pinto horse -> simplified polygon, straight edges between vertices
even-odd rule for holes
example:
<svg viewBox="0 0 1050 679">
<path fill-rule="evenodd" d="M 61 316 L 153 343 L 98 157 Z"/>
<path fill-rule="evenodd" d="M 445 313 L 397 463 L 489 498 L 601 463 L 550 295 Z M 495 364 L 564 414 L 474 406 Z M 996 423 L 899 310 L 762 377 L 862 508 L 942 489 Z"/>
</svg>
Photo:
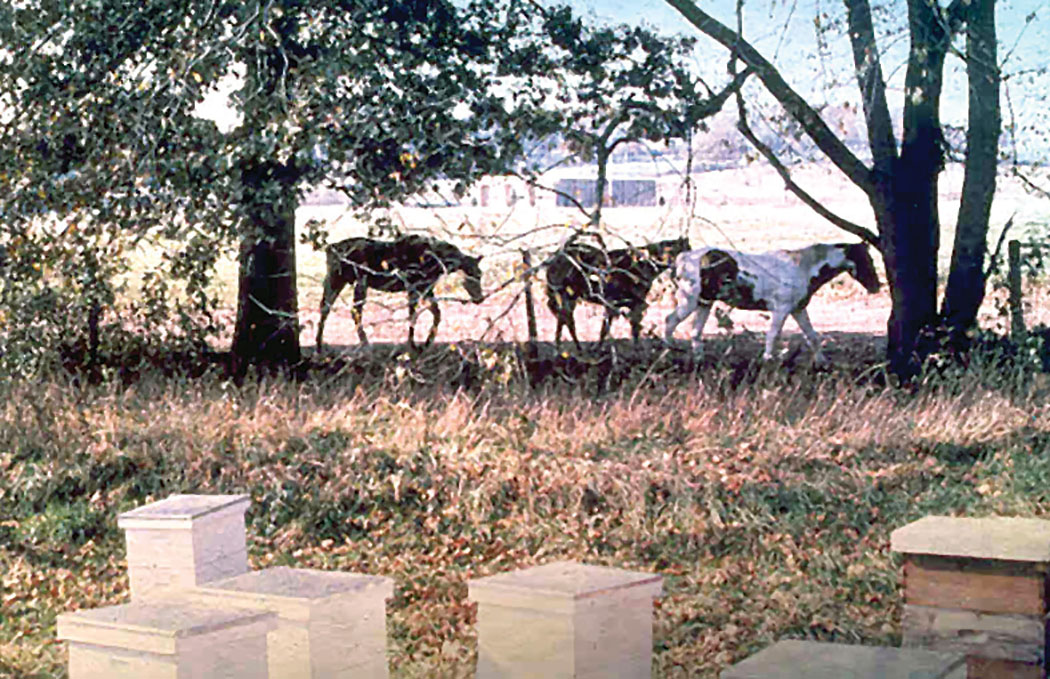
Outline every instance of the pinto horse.
<svg viewBox="0 0 1050 679">
<path fill-rule="evenodd" d="M 562 328 L 567 326 L 577 350 L 581 349 L 574 321 L 575 304 L 580 300 L 605 306 L 605 314 L 598 342 L 600 348 L 608 335 L 612 320 L 623 308 L 627 308 L 633 343 L 637 345 L 641 332 L 641 322 L 647 306 L 646 298 L 656 277 L 664 270 L 670 268 L 676 256 L 690 248 L 686 238 L 660 241 L 637 247 L 608 250 L 577 242 L 574 236 L 553 255 L 547 264 L 546 285 L 548 307 L 556 318 L 555 345 L 560 346 Z"/>
<path fill-rule="evenodd" d="M 851 244 L 817 244 L 797 250 L 781 250 L 757 254 L 749 254 L 709 247 L 684 253 L 677 258 L 675 268 L 677 306 L 666 318 L 665 341 L 669 343 L 678 324 L 695 311 L 694 329 L 691 343 L 694 355 L 702 355 L 702 332 L 714 302 L 719 301 L 740 309 L 771 311 L 772 322 L 766 336 L 763 360 L 771 360 L 776 342 L 788 315 L 794 318 L 813 352 L 815 363 L 824 364 L 820 338 L 812 326 L 805 308 L 813 295 L 826 283 L 846 271 L 870 293 L 879 291 L 879 280 L 866 243 Z"/>
<path fill-rule="evenodd" d="M 317 349 L 321 350 L 324 325 L 333 303 L 346 285 L 354 284 L 353 316 L 361 344 L 368 345 L 368 340 L 362 324 L 362 312 L 368 287 L 390 292 L 407 292 L 409 316 L 408 344 L 414 349 L 414 327 L 417 305 L 422 299 L 429 300 L 433 322 L 424 347 L 434 340 L 440 319 L 440 311 L 434 292 L 435 283 L 443 274 L 464 271 L 463 287 L 476 305 L 485 299 L 481 288 L 480 257 L 469 256 L 447 242 L 415 235 L 404 235 L 390 242 L 361 237 L 352 238 L 332 244 L 327 249 L 327 268 L 317 336 Z"/>
</svg>

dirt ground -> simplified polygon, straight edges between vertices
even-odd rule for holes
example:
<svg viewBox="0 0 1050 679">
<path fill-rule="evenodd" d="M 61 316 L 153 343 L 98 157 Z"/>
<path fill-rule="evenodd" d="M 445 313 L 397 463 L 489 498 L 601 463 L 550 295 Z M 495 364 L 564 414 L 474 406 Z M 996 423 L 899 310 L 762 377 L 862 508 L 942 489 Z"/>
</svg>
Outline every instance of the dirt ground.
<svg viewBox="0 0 1050 679">
<path fill-rule="evenodd" d="M 437 342 L 469 341 L 520 342 L 528 339 L 527 316 L 523 296 L 500 293 L 477 305 L 462 302 L 459 297 L 442 301 Z M 866 295 L 852 280 L 836 283 L 825 295 L 818 294 L 809 306 L 811 321 L 831 349 L 835 335 L 843 333 L 871 335 L 874 341 L 883 341 L 891 304 L 887 294 Z M 372 293 L 366 305 L 364 319 L 369 342 L 402 344 L 407 338 L 408 319 L 403 296 Z M 349 295 L 337 301 L 326 323 L 324 341 L 329 348 L 343 351 L 359 344 L 350 310 Z M 719 327 L 718 314 L 712 314 L 705 328 L 705 337 L 725 336 L 729 333 L 765 333 L 769 325 L 769 313 L 732 310 L 729 315 L 733 327 Z M 650 298 L 650 305 L 643 322 L 643 338 L 662 338 L 664 319 L 673 306 L 673 297 L 665 282 Z M 596 341 L 600 332 L 603 311 L 595 305 L 582 303 L 576 309 L 576 325 L 581 342 Z M 546 304 L 546 297 L 541 284 L 534 284 L 534 300 L 538 337 L 545 342 L 553 341 L 556 323 Z M 302 344 L 310 347 L 316 342 L 317 309 L 303 309 L 300 318 L 303 328 Z M 789 318 L 781 338 L 793 346 L 803 340 L 797 326 Z M 415 334 L 417 341 L 426 337 L 431 325 L 429 311 L 419 313 Z M 630 329 L 626 318 L 614 320 L 611 332 L 613 338 L 630 339 Z M 679 325 L 675 336 L 684 342 L 691 336 L 692 318 Z M 563 349 L 572 347 L 567 330 L 563 330 Z M 857 292 L 845 290 L 856 285 Z"/>
</svg>

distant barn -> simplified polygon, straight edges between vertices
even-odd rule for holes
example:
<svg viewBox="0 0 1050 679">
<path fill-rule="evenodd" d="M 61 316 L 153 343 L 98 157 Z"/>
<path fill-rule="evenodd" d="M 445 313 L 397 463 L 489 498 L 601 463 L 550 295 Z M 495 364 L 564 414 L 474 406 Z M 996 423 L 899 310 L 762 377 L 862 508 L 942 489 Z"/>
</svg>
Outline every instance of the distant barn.
<svg viewBox="0 0 1050 679">
<path fill-rule="evenodd" d="M 604 205 L 616 207 L 649 207 L 657 205 L 657 185 L 655 179 L 613 179 L 608 182 L 607 197 Z M 596 180 L 581 178 L 563 178 L 558 180 L 555 186 L 557 194 L 556 204 L 560 207 L 574 207 L 577 203 L 586 208 L 594 207 L 597 203 L 596 194 Z"/>
</svg>

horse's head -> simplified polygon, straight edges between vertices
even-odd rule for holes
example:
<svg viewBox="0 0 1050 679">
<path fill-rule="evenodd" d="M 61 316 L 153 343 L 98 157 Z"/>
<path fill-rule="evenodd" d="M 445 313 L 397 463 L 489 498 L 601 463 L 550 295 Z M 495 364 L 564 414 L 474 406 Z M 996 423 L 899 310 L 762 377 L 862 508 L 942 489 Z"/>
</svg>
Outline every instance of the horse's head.
<svg viewBox="0 0 1050 679">
<path fill-rule="evenodd" d="M 481 256 L 464 256 L 461 263 L 461 269 L 464 273 L 463 286 L 474 303 L 479 304 L 484 301 L 484 296 L 481 285 L 481 275 L 480 264 Z"/>
<path fill-rule="evenodd" d="M 845 259 L 845 269 L 870 293 L 879 292 L 880 286 L 879 279 L 867 243 L 856 243 L 841 245 Z"/>
<path fill-rule="evenodd" d="M 678 255 L 691 249 L 688 238 L 682 236 L 682 238 L 659 241 L 646 246 L 650 256 L 664 266 L 668 267 L 673 266 Z"/>
</svg>

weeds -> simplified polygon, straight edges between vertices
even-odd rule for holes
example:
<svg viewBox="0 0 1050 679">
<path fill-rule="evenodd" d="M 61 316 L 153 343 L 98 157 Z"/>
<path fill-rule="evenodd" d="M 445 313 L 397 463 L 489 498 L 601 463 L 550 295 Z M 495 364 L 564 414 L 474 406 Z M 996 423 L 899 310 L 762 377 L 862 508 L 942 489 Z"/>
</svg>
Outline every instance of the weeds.
<svg viewBox="0 0 1050 679">
<path fill-rule="evenodd" d="M 398 582 L 388 615 L 394 677 L 470 676 L 476 646 L 465 582 L 474 577 L 564 558 L 662 573 L 666 593 L 656 608 L 654 670 L 659 677 L 716 677 L 722 668 L 778 638 L 795 637 L 877 644 L 899 644 L 898 564 L 888 551 L 889 531 L 929 513 L 1046 515 L 1050 503 L 1050 421 L 1038 378 L 997 372 L 994 361 L 932 378 L 911 394 L 877 385 L 865 368 L 825 372 L 770 370 L 724 360 L 683 370 L 671 354 L 585 366 L 589 376 L 576 382 L 571 359 L 550 359 L 551 377 L 534 389 L 509 355 L 470 346 L 429 352 L 416 360 L 330 363 L 299 384 L 266 379 L 235 388 L 216 376 L 189 381 L 148 375 L 130 384 L 83 385 L 57 377 L 44 384 L 0 384 L 0 602 L 0 672 L 13 677 L 65 676 L 63 647 L 53 643 L 55 616 L 62 611 L 123 602 L 128 594 L 117 514 L 175 492 L 250 493 L 248 526 L 251 566 L 291 565 L 391 575 Z"/>
</svg>

